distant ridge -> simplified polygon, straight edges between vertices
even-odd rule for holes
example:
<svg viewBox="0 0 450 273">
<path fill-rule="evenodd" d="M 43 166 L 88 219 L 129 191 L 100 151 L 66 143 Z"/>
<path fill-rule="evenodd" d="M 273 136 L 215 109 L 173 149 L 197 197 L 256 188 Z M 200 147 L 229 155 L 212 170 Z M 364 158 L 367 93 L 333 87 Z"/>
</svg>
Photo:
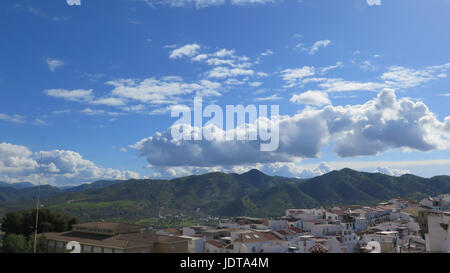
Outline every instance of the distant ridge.
<svg viewBox="0 0 450 273">
<path fill-rule="evenodd" d="M 85 190 L 91 189 L 102 188 L 118 183 L 123 182 L 123 180 L 101 180 L 91 183 L 87 183 L 79 185 L 80 186 L 68 187 L 62 188 L 64 191 L 69 192 L 81 192 Z"/>
<path fill-rule="evenodd" d="M 21 189 L 25 188 L 34 187 L 35 185 L 31 183 L 27 182 L 10 183 L 2 182 L 0 180 L 0 187 L 8 187 L 17 189 Z"/>
<path fill-rule="evenodd" d="M 200 175 L 194 175 L 167 180 L 135 179 L 124 181 L 99 181 L 64 190 L 49 186 L 44 191 L 43 203 L 57 211 L 74 214 L 85 220 L 98 219 L 115 219 L 119 217 L 131 220 L 158 216 L 162 207 L 172 213 L 188 215 L 236 216 L 245 215 L 258 217 L 283 215 L 285 209 L 295 207 L 299 208 L 326 207 L 338 205 L 350 205 L 354 204 L 371 205 L 397 197 L 419 200 L 424 197 L 450 192 L 450 176 L 438 176 L 431 178 L 424 178 L 408 174 L 398 177 L 377 173 L 361 172 L 346 168 L 338 171 L 332 171 L 323 175 L 308 179 L 298 179 L 267 175 L 258 170 L 251 170 L 242 174 L 232 174 L 217 172 Z M 27 198 L 35 198 L 34 188 L 20 190 L 0 188 L 0 208 L 14 204 L 14 206 L 26 204 Z M 21 201 L 15 203 L 10 201 Z"/>
</svg>

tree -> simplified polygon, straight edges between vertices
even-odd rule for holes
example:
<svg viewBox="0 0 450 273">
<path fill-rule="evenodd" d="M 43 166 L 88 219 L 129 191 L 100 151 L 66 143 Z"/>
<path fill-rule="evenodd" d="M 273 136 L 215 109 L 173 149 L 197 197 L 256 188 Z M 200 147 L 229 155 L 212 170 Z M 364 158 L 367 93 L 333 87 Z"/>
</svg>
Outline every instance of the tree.
<svg viewBox="0 0 450 273">
<path fill-rule="evenodd" d="M 24 236 L 28 241 L 31 235 L 35 233 L 36 210 L 34 209 L 29 211 L 24 211 L 10 212 L 3 218 L 1 227 L 6 235 L 13 234 L 19 234 Z M 78 218 L 62 214 L 56 214 L 45 208 L 39 209 L 38 233 L 55 232 L 62 232 L 72 229 L 72 225 L 78 223 Z"/>
<path fill-rule="evenodd" d="M 9 213 L 3 218 L 1 227 L 3 232 L 5 232 L 6 235 L 11 234 L 20 234 L 25 236 L 28 238 L 32 231 L 32 230 L 28 223 L 29 221 L 29 214 L 24 211 L 19 211 L 15 212 L 11 212 Z"/>
<path fill-rule="evenodd" d="M 32 248 L 30 243 L 26 238 L 24 235 L 13 234 L 9 234 L 4 237 L 3 242 L 3 248 L 2 248 L 4 253 L 26 253 L 31 252 Z"/>
</svg>

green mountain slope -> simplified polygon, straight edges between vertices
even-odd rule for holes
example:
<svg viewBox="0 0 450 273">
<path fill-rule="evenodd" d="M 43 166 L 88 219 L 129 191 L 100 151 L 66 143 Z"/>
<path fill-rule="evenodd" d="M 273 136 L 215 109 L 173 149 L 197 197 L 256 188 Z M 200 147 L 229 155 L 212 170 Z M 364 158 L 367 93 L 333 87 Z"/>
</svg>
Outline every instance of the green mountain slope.
<svg viewBox="0 0 450 273">
<path fill-rule="evenodd" d="M 104 219 L 124 219 L 135 220 L 163 215 L 191 215 L 236 216 L 240 215 L 255 216 L 275 216 L 284 214 L 284 209 L 296 207 L 313 208 L 311 207 L 359 204 L 370 205 L 396 197 L 419 199 L 427 196 L 450 192 L 450 176 L 439 176 L 428 179 L 410 175 L 395 177 L 377 173 L 367 173 L 344 169 L 306 180 L 269 176 L 257 170 L 253 170 L 243 174 L 227 174 L 218 172 L 184 177 L 168 180 L 155 180 L 101 181 L 69 190 L 63 190 L 48 186 L 42 187 L 42 201 L 45 206 L 58 211 L 76 215 L 83 220 Z M 36 188 L 18 189 L 0 189 L 0 206 L 5 211 L 18 206 L 33 204 L 36 194 Z"/>
<path fill-rule="evenodd" d="M 21 189 L 25 188 L 34 187 L 35 185 L 31 183 L 27 182 L 11 183 L 1 182 L 0 180 L 0 187 L 9 187 L 17 189 Z"/>
</svg>

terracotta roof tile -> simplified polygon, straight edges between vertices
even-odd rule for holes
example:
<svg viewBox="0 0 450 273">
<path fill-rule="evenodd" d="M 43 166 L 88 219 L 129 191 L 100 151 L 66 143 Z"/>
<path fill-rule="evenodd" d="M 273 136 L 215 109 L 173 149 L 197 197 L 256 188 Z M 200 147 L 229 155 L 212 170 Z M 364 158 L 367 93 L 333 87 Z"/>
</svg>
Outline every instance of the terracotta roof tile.
<svg viewBox="0 0 450 273">
<path fill-rule="evenodd" d="M 43 233 L 38 236 L 43 237 L 47 239 L 65 242 L 76 241 L 82 244 L 119 249 L 126 249 L 151 246 L 155 243 L 165 243 L 170 242 L 188 240 L 174 236 L 160 236 L 147 233 L 139 233 L 121 234 L 112 236 L 93 234 L 71 231 L 68 232 L 56 233 Z"/>
<path fill-rule="evenodd" d="M 308 249 L 309 252 L 314 253 L 327 253 L 329 249 L 323 245 L 319 243 L 316 244 L 312 247 Z"/>
</svg>

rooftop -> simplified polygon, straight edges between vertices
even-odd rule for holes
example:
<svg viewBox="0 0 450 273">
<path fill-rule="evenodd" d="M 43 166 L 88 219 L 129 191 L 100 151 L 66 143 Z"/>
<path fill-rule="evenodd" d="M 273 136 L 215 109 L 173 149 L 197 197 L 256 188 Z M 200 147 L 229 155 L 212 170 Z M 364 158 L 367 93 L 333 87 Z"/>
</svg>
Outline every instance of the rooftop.
<svg viewBox="0 0 450 273">
<path fill-rule="evenodd" d="M 97 222 L 91 222 L 73 225 L 73 230 L 79 232 L 102 234 L 113 235 L 123 233 L 139 232 L 143 227 L 139 225 L 129 224 L 124 223 L 110 222 L 99 221 Z"/>
<path fill-rule="evenodd" d="M 241 242 L 244 243 L 252 242 L 271 241 L 277 241 L 280 239 L 272 233 L 270 232 L 255 232 L 251 231 L 249 232 L 240 234 L 240 235 L 235 241 Z"/>
<path fill-rule="evenodd" d="M 104 247 L 118 249 L 129 249 L 152 246 L 156 243 L 167 243 L 186 240 L 186 239 L 170 236 L 161 236 L 144 233 L 139 233 L 121 234 L 113 236 L 109 236 L 100 234 L 94 234 L 72 231 L 67 232 L 57 233 L 54 232 L 41 234 L 39 235 L 48 239 L 63 242 L 77 241 L 81 244 L 100 247 Z"/>
</svg>

